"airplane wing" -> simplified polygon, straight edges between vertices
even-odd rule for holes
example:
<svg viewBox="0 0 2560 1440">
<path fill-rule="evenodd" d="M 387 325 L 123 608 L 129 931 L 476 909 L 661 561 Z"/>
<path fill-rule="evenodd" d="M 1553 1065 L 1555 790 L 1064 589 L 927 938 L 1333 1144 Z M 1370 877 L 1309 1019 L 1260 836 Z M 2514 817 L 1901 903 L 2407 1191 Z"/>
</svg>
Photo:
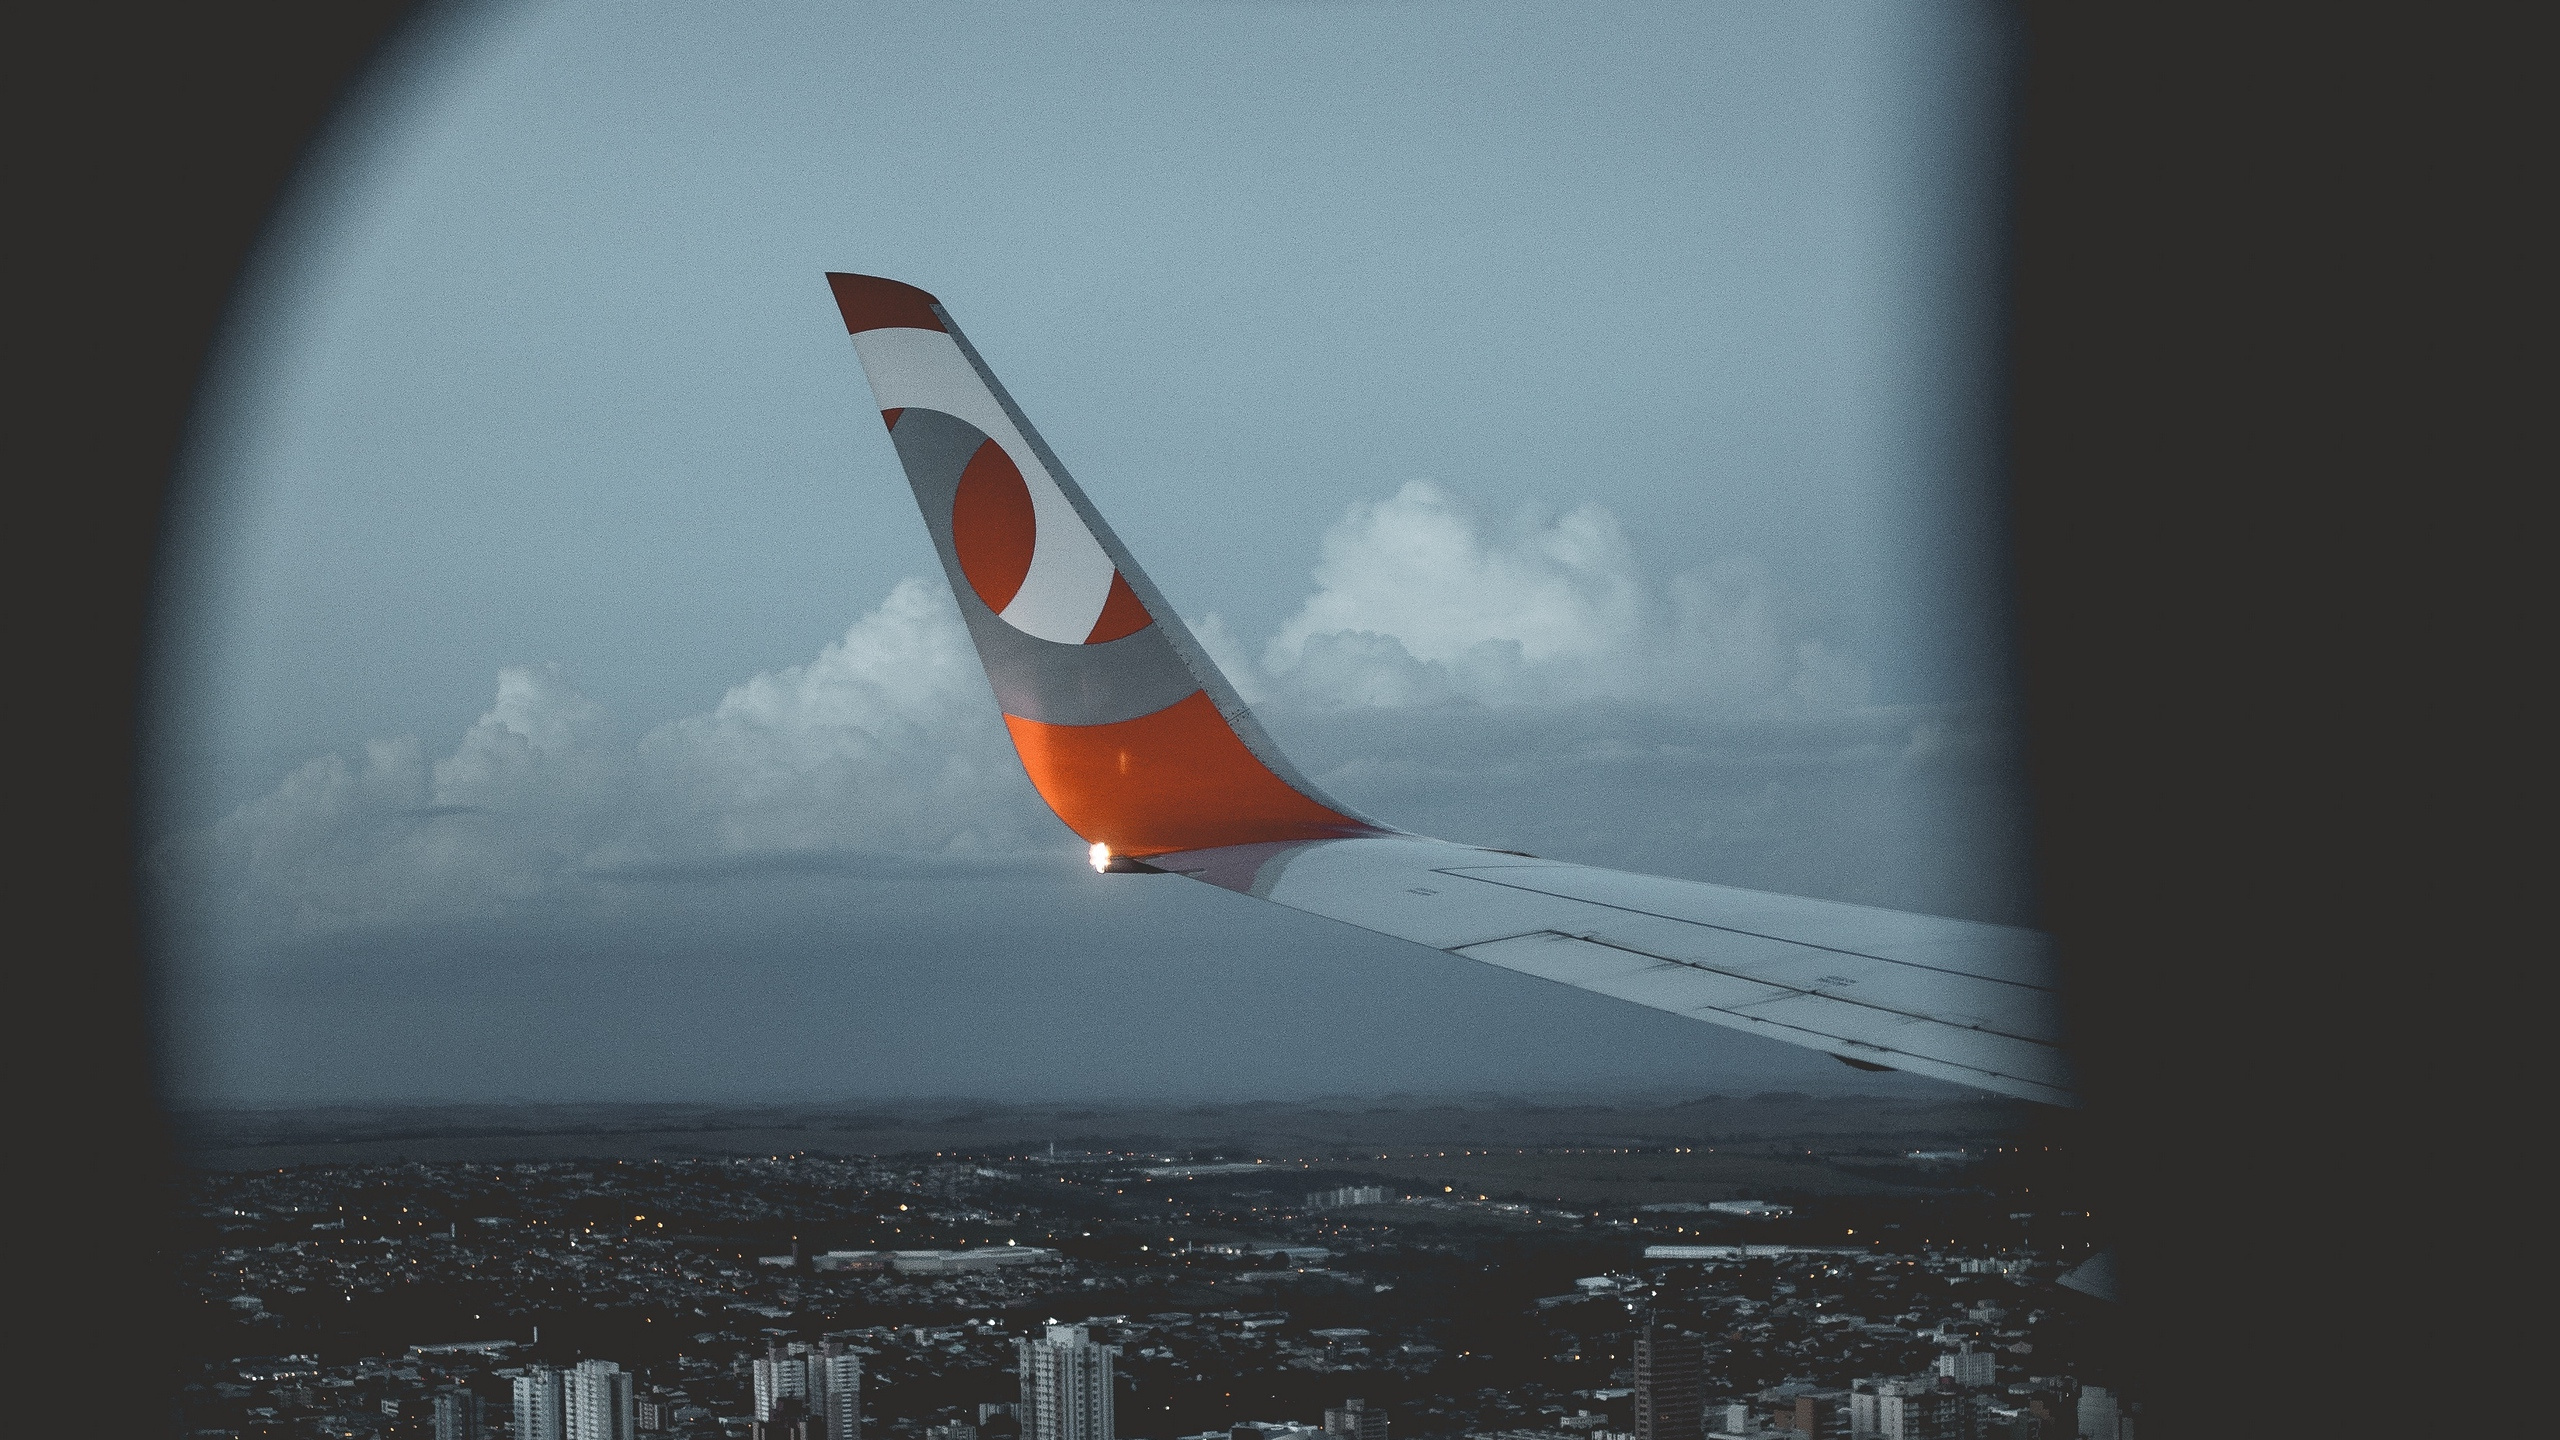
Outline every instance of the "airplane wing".
<svg viewBox="0 0 2560 1440">
<path fill-rule="evenodd" d="M 1035 788 L 1108 873 L 1171 873 L 1530 975 L 1827 1052 L 1855 1066 L 1908 1071 L 2045 1104 L 2076 1105 L 2047 938 L 2032 931 L 1587 867 L 1413 836 L 1338 804 L 1291 766 L 932 295 L 894 280 L 833 273 L 828 279 L 1022 763 Z"/>
</svg>

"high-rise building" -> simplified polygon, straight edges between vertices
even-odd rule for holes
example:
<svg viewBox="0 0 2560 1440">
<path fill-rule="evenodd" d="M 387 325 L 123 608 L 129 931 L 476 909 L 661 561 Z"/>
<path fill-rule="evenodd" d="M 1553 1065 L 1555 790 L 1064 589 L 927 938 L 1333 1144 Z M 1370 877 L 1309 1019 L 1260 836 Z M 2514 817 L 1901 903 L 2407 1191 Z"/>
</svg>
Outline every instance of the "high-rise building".
<svg viewBox="0 0 2560 1440">
<path fill-rule="evenodd" d="M 634 1440 L 636 1429 L 634 1377 L 612 1361 L 585 1360 L 560 1376 L 565 1427 L 562 1440 Z"/>
<path fill-rule="evenodd" d="M 566 1440 L 563 1385 L 560 1373 L 548 1366 L 532 1364 L 513 1378 L 513 1440 Z"/>
<path fill-rule="evenodd" d="M 486 1411 L 486 1404 L 481 1396 L 467 1389 L 457 1387 L 439 1392 L 432 1397 L 432 1423 L 435 1440 L 494 1440 Z"/>
<path fill-rule="evenodd" d="M 1974 1342 L 1967 1341 L 1957 1351 L 1942 1355 L 1935 1361 L 1935 1374 L 1954 1380 L 1960 1386 L 1977 1389 L 1991 1387 L 1996 1381 L 1996 1358 L 1991 1352 L 1978 1348 Z"/>
<path fill-rule="evenodd" d="M 772 1420 L 783 1417 L 785 1405 L 794 1404 L 824 1425 L 828 1440 L 860 1440 L 861 1355 L 831 1340 L 813 1352 L 804 1342 L 773 1346 L 752 1364 L 753 1419 Z"/>
<path fill-rule="evenodd" d="M 756 1421 L 777 1419 L 784 1401 L 798 1401 L 803 1412 L 815 1413 L 805 1346 L 795 1344 L 788 1349 L 778 1344 L 769 1347 L 767 1355 L 752 1362 L 752 1416 Z"/>
<path fill-rule="evenodd" d="M 1369 1409 L 1361 1398 L 1347 1398 L 1342 1407 L 1327 1409 L 1324 1413 L 1324 1427 L 1329 1440 L 1388 1440 L 1389 1416 L 1387 1411 Z"/>
<path fill-rule="evenodd" d="M 831 1340 L 823 1345 L 819 1353 L 807 1358 L 809 1398 L 812 1412 L 825 1422 L 827 1440 L 860 1440 L 862 1363 L 860 1355 Z"/>
<path fill-rule="evenodd" d="M 1773 1416 L 1775 1429 L 1792 1432 L 1803 1440 L 1830 1440 L 1834 1433 L 1831 1405 L 1826 1397 L 1813 1394 L 1800 1394 Z"/>
<path fill-rule="evenodd" d="M 776 1402 L 772 1416 L 752 1419 L 749 1426 L 749 1440 L 826 1440 L 825 1420 L 810 1412 L 802 1399 L 786 1398 Z"/>
<path fill-rule="evenodd" d="M 1702 1440 L 1704 1419 L 1703 1346 L 1698 1339 L 1661 1322 L 1651 1322 L 1640 1332 L 1634 1349 L 1634 1427 L 1638 1440 Z"/>
<path fill-rule="evenodd" d="M 1860 1381 L 1851 1388 L 1852 1440 L 1967 1440 L 1968 1398 L 1951 1387 L 1942 1387 L 1934 1377 L 1928 1379 Z"/>
<path fill-rule="evenodd" d="M 1114 1440 L 1113 1364 L 1117 1348 L 1092 1342 L 1087 1326 L 1049 1325 L 1043 1338 L 1016 1341 L 1020 1368 L 1019 1414 L 1023 1440 Z"/>
</svg>

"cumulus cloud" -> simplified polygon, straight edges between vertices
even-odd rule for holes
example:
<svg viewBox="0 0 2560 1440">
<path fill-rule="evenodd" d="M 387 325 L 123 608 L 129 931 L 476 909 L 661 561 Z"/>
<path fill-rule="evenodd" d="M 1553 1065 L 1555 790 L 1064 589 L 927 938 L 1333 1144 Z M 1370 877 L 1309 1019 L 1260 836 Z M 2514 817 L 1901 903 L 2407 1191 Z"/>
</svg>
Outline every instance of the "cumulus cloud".
<svg viewBox="0 0 2560 1440">
<path fill-rule="evenodd" d="M 1384 501 L 1357 506 L 1326 534 L 1314 576 L 1317 588 L 1265 647 L 1256 681 L 1277 696 L 1320 707 L 1553 704 L 1597 699 L 1656 700 L 1727 714 L 1837 711 L 1864 703 L 1864 673 L 1853 659 L 1808 634 L 1765 569 L 1737 558 L 1657 581 L 1643 573 L 1623 525 L 1607 509 L 1588 504 L 1549 520 L 1524 519 L 1501 531 L 1485 526 L 1456 496 L 1417 480 Z"/>
<path fill-rule="evenodd" d="M 551 666 L 502 669 L 493 703 L 447 755 L 432 760 L 415 737 L 372 742 L 361 757 L 320 756 L 204 831 L 176 838 L 155 859 L 164 897 L 182 925 L 208 927 L 233 943 L 301 937 L 381 922 L 502 916 L 529 903 L 605 896 L 616 880 L 811 863 L 849 856 L 997 855 L 1046 842 L 1053 827 L 1015 768 L 957 613 L 941 586 L 907 580 L 810 663 L 757 676 L 729 691 L 712 710 L 655 728 L 633 743 Z"/>
<path fill-rule="evenodd" d="M 1009 751 L 981 669 L 947 593 L 940 585 L 909 579 L 811 664 L 759 676 L 730 690 L 712 711 L 658 728 L 637 746 L 642 789 L 653 805 L 646 822 L 594 853 L 594 865 L 787 853 L 878 852 L 987 853 L 1029 844 L 1039 816 Z"/>
<path fill-rule="evenodd" d="M 441 756 L 413 737 L 373 742 L 359 756 L 322 755 L 207 829 L 172 840 L 156 859 L 167 914 L 229 948 L 411 921 L 499 919 L 534 906 L 611 906 L 636 883 L 932 858 L 1015 857 L 1057 852 L 1063 834 L 1022 777 L 955 608 L 941 583 L 907 580 L 810 663 L 754 676 L 706 710 L 631 738 L 551 667 L 505 668 L 488 710 Z M 1945 740 L 1866 708 L 1860 667 L 1807 632 L 1769 575 L 1743 560 L 1659 578 L 1645 573 L 1621 523 L 1596 505 L 1489 527 L 1446 491 L 1418 482 L 1349 512 L 1325 537 L 1305 603 L 1259 648 L 1207 615 L 1196 633 L 1242 693 L 1311 741 L 1313 768 L 1348 799 L 1395 800 L 1406 823 L 1476 826 L 1466 815 L 1434 816 L 1431 796 L 1525 793 L 1570 770 L 1593 795 L 1616 795 L 1590 834 L 1644 834 L 1646 863 L 1737 819 L 1738 781 L 1700 782 L 1694 750 L 1733 754 L 1745 726 L 1794 726 L 1804 744 L 1866 746 L 1875 765 L 1904 740 L 1916 755 Z M 1335 720 L 1310 731 L 1288 715 Z"/>
</svg>

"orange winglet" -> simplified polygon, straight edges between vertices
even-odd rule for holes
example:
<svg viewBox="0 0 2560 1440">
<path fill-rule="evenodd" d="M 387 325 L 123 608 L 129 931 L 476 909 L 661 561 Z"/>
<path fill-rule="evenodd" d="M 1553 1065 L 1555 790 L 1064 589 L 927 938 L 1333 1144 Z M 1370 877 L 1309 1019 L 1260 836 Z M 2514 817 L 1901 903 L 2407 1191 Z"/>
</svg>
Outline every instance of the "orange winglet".
<svg viewBox="0 0 2560 1440">
<path fill-rule="evenodd" d="M 1106 843 L 1116 855 L 1139 857 L 1253 842 L 1326 839 L 1379 833 L 1373 827 L 1306 798 L 1263 765 L 1233 733 L 1206 694 L 1198 691 L 1162 710 L 1120 723 L 1088 726 L 1051 725 L 1006 714 L 1004 718 L 1030 779 L 1056 814 L 1085 841 Z"/>
</svg>

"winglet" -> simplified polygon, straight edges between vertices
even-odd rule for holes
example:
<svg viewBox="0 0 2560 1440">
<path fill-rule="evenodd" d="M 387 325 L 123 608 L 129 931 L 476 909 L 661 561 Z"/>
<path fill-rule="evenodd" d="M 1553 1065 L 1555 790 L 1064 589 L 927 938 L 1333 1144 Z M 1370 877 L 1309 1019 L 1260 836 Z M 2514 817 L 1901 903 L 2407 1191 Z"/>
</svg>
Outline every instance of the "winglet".
<svg viewBox="0 0 2560 1440">
<path fill-rule="evenodd" d="M 886 278 L 829 272 L 827 278 L 850 335 L 881 328 L 910 328 L 943 332 L 946 327 L 937 313 L 938 299 L 922 289 Z"/>
<path fill-rule="evenodd" d="M 1288 763 L 933 296 L 921 289 L 877 276 L 827 275 L 1025 770 L 1053 811 L 1078 835 L 1128 863 L 1167 853 L 1257 842 L 1315 840 L 1392 833 L 1328 799 Z M 1116 873 L 1149 868 L 1129 863 L 1109 866 Z"/>
</svg>

